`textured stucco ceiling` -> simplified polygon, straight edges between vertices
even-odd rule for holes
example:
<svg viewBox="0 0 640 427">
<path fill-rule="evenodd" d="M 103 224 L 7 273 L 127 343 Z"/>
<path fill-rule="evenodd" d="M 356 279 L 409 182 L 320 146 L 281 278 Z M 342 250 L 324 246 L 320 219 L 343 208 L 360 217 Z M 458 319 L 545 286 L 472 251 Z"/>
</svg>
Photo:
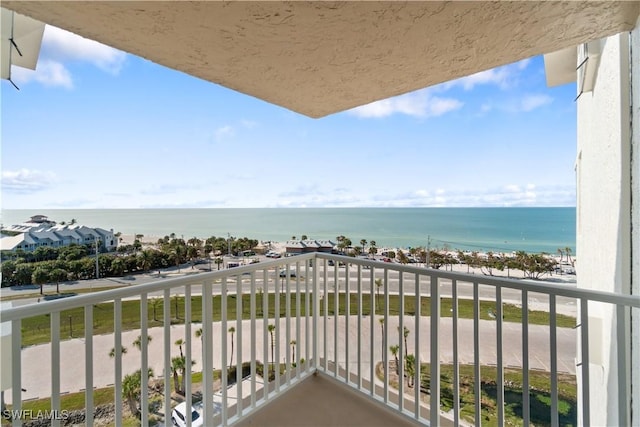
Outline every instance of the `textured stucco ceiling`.
<svg viewBox="0 0 640 427">
<path fill-rule="evenodd" d="M 2 6 L 155 62 L 256 97 L 312 117 L 319 117 L 536 55 L 546 53 L 633 28 L 640 9 L 640 2 L 542 2 L 538 1 L 508 2 L 250 2 L 117 1 L 112 2 L 3 1 Z"/>
</svg>

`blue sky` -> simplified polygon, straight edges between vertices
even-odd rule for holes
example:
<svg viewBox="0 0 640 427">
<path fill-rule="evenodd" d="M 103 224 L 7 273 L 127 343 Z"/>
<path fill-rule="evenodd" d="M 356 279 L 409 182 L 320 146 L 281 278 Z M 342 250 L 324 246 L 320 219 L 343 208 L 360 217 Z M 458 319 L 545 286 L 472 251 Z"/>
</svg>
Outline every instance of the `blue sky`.
<svg viewBox="0 0 640 427">
<path fill-rule="evenodd" d="M 542 57 L 538 57 L 315 120 L 246 95 L 189 76 L 52 27 L 46 28 L 37 71 L 14 68 L 12 77 L 21 90 L 15 90 L 8 81 L 2 81 L 2 207 L 6 209 L 73 208 L 352 207 L 575 206 L 575 180 L 576 126 L 575 85 L 546 88 Z"/>
</svg>

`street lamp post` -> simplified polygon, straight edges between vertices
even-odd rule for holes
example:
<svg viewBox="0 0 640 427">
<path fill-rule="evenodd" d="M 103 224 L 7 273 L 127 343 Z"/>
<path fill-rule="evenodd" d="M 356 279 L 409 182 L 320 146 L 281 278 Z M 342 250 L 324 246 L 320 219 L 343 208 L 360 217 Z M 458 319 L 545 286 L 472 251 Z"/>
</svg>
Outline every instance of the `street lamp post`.
<svg viewBox="0 0 640 427">
<path fill-rule="evenodd" d="M 95 254 L 96 272 L 96 279 L 100 278 L 99 277 L 99 264 L 98 255 L 99 251 L 98 247 L 99 239 L 97 238 L 95 238 Z"/>
</svg>

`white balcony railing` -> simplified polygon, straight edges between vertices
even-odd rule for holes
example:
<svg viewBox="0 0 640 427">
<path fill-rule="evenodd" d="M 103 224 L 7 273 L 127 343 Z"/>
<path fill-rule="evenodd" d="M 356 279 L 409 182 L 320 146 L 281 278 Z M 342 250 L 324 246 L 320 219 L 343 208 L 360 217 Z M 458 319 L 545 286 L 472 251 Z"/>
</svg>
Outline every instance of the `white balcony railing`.
<svg viewBox="0 0 640 427">
<path fill-rule="evenodd" d="M 313 373 L 329 376 L 412 420 L 438 426 L 442 417 L 448 417 L 454 425 L 464 424 L 461 414 L 460 366 L 473 365 L 474 425 L 482 425 L 481 366 L 495 366 L 496 414 L 499 426 L 505 424 L 505 369 L 512 366 L 522 370 L 522 419 L 525 425 L 531 424 L 530 371 L 548 371 L 550 384 L 550 425 L 559 425 L 559 376 L 565 373 L 578 375 L 578 418 L 583 425 L 589 425 L 590 400 L 589 313 L 597 303 L 614 309 L 619 389 L 618 409 L 620 420 L 628 420 L 629 341 L 626 330 L 631 311 L 640 309 L 640 297 L 577 289 L 569 286 L 455 273 L 323 254 L 310 254 L 172 279 L 3 310 L 2 321 L 11 324 L 11 391 L 7 395 L 16 426 L 24 422 L 23 402 L 33 397 L 50 397 L 51 415 L 62 414 L 61 395 L 84 390 L 87 426 L 93 425 L 94 389 L 112 385 L 116 425 L 120 425 L 124 415 L 123 377 L 136 371 L 147 372 L 150 366 L 162 381 L 160 409 L 149 409 L 149 387 L 143 387 L 139 399 L 141 425 L 149 425 L 150 416 L 169 426 L 170 408 L 176 404 L 172 399 L 172 359 L 178 355 L 177 339 L 185 361 L 184 398 L 188 408 L 194 403 L 194 390 L 201 390 L 203 425 L 227 425 L 237 422 Z M 441 406 L 441 384 L 441 366 L 453 365 L 451 411 L 428 411 Z M 27 346 L 35 317 L 48 316 L 49 337 L 46 344 Z M 72 309 L 81 310 L 83 336 L 62 341 Z M 113 325 L 107 334 L 98 333 L 104 325 L 95 325 L 96 310 L 113 310 Z M 136 334 L 141 342 L 139 359 L 119 350 Z M 139 305 L 139 319 L 122 318 L 132 300 Z M 398 363 L 395 384 L 392 375 L 393 358 L 403 362 L 408 354 L 415 356 L 416 364 Z M 558 318 L 577 317 L 574 328 L 558 327 Z M 414 388 L 405 389 L 406 368 L 412 370 Z M 529 318 L 542 312 L 549 313 L 541 326 Z M 516 312 L 517 322 L 503 320 L 506 308 Z M 201 384 L 192 382 L 192 373 L 201 371 Z M 172 308 L 183 313 L 179 322 L 172 318 Z M 162 305 L 161 319 L 156 319 L 154 307 Z M 61 425 L 60 417 L 53 416 L 52 425 Z M 430 368 L 421 373 L 421 362 Z M 214 371 L 221 369 L 219 383 Z M 114 350 L 110 359 L 105 348 Z"/>
</svg>

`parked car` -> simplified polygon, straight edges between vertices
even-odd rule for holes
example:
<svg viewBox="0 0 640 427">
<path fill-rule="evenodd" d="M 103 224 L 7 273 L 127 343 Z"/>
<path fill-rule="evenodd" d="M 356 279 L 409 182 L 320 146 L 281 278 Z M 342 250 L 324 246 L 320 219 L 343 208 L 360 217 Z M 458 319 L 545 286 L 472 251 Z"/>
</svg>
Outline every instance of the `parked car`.
<svg viewBox="0 0 640 427">
<path fill-rule="evenodd" d="M 186 423 L 187 409 L 186 402 L 182 402 L 176 406 L 173 410 L 171 414 L 171 419 L 174 426 L 179 427 L 183 427 L 187 425 Z M 194 409 L 196 408 L 191 407 L 191 413 L 192 427 L 199 427 L 203 426 L 203 420 L 199 413 Z"/>
<path fill-rule="evenodd" d="M 265 256 L 269 258 L 271 258 L 276 259 L 281 257 L 282 256 L 278 253 L 274 252 L 268 252 Z"/>
<path fill-rule="evenodd" d="M 279 277 L 283 278 L 287 276 L 287 274 L 286 269 L 281 269 L 279 275 Z M 293 277 L 294 278 L 296 277 L 296 273 L 295 270 L 290 270 L 289 273 L 289 277 Z"/>
</svg>

